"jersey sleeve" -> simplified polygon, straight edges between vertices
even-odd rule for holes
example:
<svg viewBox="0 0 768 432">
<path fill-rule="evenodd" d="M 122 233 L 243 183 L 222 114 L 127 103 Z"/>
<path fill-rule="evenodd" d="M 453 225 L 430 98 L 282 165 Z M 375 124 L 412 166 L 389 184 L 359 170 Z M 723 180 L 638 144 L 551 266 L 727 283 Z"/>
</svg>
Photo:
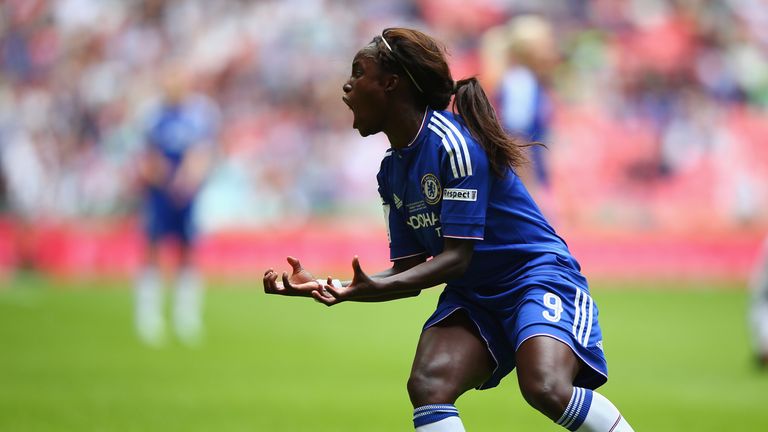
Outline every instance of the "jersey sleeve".
<svg viewBox="0 0 768 432">
<path fill-rule="evenodd" d="M 482 240 L 484 235 L 487 207 L 491 184 L 491 178 L 487 156 L 481 146 L 468 134 L 459 129 L 454 123 L 445 121 L 435 122 L 436 128 L 443 135 L 439 151 L 440 159 L 441 182 L 443 187 L 440 219 L 443 237 L 474 239 Z"/>
<path fill-rule="evenodd" d="M 387 234 L 390 250 L 390 260 L 393 261 L 413 256 L 425 254 L 426 250 L 418 241 L 410 228 L 405 222 L 401 216 L 392 198 L 387 186 L 385 171 L 386 160 L 382 162 L 382 167 L 377 177 L 379 194 L 381 198 L 384 212 L 385 222 L 387 226 Z"/>
</svg>

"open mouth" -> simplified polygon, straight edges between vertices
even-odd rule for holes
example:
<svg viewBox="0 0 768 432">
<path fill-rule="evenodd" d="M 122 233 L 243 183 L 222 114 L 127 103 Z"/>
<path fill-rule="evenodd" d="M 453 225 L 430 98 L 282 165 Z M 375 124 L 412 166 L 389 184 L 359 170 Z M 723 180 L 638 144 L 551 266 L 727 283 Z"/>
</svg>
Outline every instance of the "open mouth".
<svg viewBox="0 0 768 432">
<path fill-rule="evenodd" d="M 349 100 L 345 95 L 344 97 L 342 97 L 343 102 L 347 105 L 350 110 L 352 110 L 352 108 L 351 104 Z"/>
</svg>

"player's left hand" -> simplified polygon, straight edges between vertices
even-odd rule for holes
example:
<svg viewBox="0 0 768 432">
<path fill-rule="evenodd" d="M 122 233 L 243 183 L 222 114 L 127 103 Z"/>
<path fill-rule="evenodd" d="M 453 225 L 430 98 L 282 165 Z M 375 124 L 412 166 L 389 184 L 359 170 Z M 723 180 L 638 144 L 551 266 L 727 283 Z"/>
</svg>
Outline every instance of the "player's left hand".
<svg viewBox="0 0 768 432">
<path fill-rule="evenodd" d="M 199 184 L 192 179 L 187 175 L 179 171 L 171 180 L 168 186 L 168 189 L 171 197 L 178 206 L 189 204 L 199 189 Z"/>
<path fill-rule="evenodd" d="M 292 272 L 289 277 L 288 272 L 284 272 L 280 276 L 272 267 L 265 272 L 263 280 L 264 289 L 267 294 L 274 294 L 292 296 L 302 296 L 309 297 L 314 290 L 322 290 L 322 285 L 303 267 L 298 259 L 290 256 L 286 259 L 292 268 Z M 278 278 L 282 278 L 282 283 L 277 282 Z"/>
<path fill-rule="evenodd" d="M 361 268 L 358 257 L 355 256 L 352 263 L 354 273 L 352 281 L 349 285 L 337 288 L 332 285 L 332 279 L 329 277 L 322 290 L 313 291 L 312 295 L 317 301 L 326 305 L 331 306 L 346 300 L 353 300 L 370 296 L 378 292 L 378 288 L 376 284 Z"/>
</svg>

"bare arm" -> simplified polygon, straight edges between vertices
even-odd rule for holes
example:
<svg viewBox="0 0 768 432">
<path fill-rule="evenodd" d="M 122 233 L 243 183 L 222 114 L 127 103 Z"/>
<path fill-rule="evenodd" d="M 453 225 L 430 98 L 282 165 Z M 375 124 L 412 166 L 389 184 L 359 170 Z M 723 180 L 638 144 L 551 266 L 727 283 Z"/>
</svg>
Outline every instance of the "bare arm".
<svg viewBox="0 0 768 432">
<path fill-rule="evenodd" d="M 318 291 L 312 294 L 317 300 L 329 306 L 344 301 L 383 301 L 416 295 L 422 290 L 448 281 L 463 275 L 471 260 L 474 248 L 474 241 L 461 239 L 444 238 L 444 251 L 430 260 L 421 262 L 400 272 L 384 273 L 370 277 L 363 272 L 357 259 L 353 259 L 354 278 L 348 285 L 340 288 L 335 288 L 326 283 L 327 296 Z"/>
<path fill-rule="evenodd" d="M 391 268 L 375 274 L 371 276 L 371 278 L 380 279 L 392 276 L 404 272 L 426 261 L 426 254 L 422 254 L 400 259 L 393 261 L 393 264 Z"/>
<path fill-rule="evenodd" d="M 181 201 L 188 201 L 199 190 L 212 169 L 215 156 L 215 147 L 210 144 L 203 144 L 201 143 L 190 149 L 184 157 L 170 184 L 171 192 Z"/>
<path fill-rule="evenodd" d="M 152 186 L 159 187 L 164 185 L 167 181 L 168 173 L 170 169 L 166 161 L 160 152 L 153 147 L 149 146 L 140 156 L 137 161 L 137 167 L 136 171 L 138 183 L 142 186 Z"/>
<path fill-rule="evenodd" d="M 382 279 L 396 275 L 409 270 L 414 267 L 426 261 L 426 255 L 422 254 L 412 257 L 404 258 L 393 262 L 393 266 L 389 269 L 371 276 L 372 279 Z M 394 300 L 405 298 L 418 296 L 422 290 L 414 290 L 412 291 L 404 291 L 385 293 L 378 293 L 370 297 L 361 297 L 355 300 L 359 302 L 378 302 Z M 351 281 L 343 284 L 350 285 Z"/>
<path fill-rule="evenodd" d="M 322 290 L 323 286 L 311 273 L 304 269 L 299 260 L 293 257 L 287 257 L 288 262 L 293 269 L 290 275 L 286 272 L 278 273 L 273 268 L 269 268 L 264 274 L 263 281 L 263 285 L 266 293 L 290 296 L 295 296 L 312 297 L 312 292 Z M 398 274 L 407 270 L 425 261 L 425 255 L 419 255 L 394 261 L 392 267 L 373 276 L 375 278 L 382 278 Z M 417 295 L 418 291 L 392 298 L 393 299 Z M 329 277 L 328 283 L 330 286 L 331 282 Z M 345 282 L 345 286 L 352 282 Z"/>
</svg>

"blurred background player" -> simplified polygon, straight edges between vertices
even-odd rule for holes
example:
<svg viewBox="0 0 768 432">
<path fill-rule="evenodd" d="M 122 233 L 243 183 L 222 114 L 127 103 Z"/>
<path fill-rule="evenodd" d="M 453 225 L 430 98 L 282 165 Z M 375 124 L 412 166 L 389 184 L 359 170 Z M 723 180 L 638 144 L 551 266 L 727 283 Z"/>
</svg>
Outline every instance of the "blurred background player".
<svg viewBox="0 0 768 432">
<path fill-rule="evenodd" d="M 501 123 L 508 133 L 517 136 L 525 141 L 536 142 L 548 145 L 552 112 L 552 105 L 549 87 L 558 58 L 554 35 L 549 21 L 538 15 L 521 15 L 511 19 L 507 24 L 488 30 L 483 41 L 484 68 L 489 87 L 493 89 Z M 546 160 L 547 147 L 537 145 L 528 147 L 530 162 L 526 169 L 520 170 L 520 174 L 527 186 L 540 200 L 544 199 L 549 186 L 549 171 Z"/>
<path fill-rule="evenodd" d="M 175 240 L 178 259 L 175 269 L 175 288 L 172 312 L 174 331 L 181 342 L 192 345 L 199 343 L 202 329 L 203 282 L 194 265 L 193 249 L 196 233 L 194 217 L 195 200 L 211 167 L 219 121 L 218 109 L 211 100 L 201 94 L 190 91 L 191 75 L 175 64 L 163 72 L 163 99 L 151 115 L 146 133 L 146 148 L 140 164 L 140 176 L 145 187 L 144 215 L 147 244 L 145 264 L 136 281 L 135 324 L 140 339 L 149 345 L 158 346 L 165 341 L 165 332 L 160 245 L 166 240 Z"/>
<path fill-rule="evenodd" d="M 751 296 L 749 315 L 749 320 L 753 341 L 753 348 L 758 365 L 763 368 L 768 367 L 768 237 L 766 237 L 750 284 Z"/>
</svg>

